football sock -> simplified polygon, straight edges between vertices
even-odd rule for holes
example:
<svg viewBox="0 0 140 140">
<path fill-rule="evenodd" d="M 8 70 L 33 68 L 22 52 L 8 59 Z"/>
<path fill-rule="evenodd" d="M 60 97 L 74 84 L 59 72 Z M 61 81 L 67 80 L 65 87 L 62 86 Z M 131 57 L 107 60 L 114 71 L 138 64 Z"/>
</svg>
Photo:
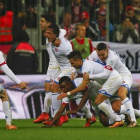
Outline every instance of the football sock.
<svg viewBox="0 0 140 140">
<path fill-rule="evenodd" d="M 130 100 L 127 96 L 122 102 L 126 109 L 131 118 L 131 121 L 135 121 L 136 123 L 136 119 L 134 113 L 134 112 L 131 101 Z"/>
<path fill-rule="evenodd" d="M 10 109 L 10 105 L 9 101 L 4 101 L 2 102 L 3 106 L 3 111 L 5 114 L 6 124 L 7 124 L 11 125 L 12 121 L 12 111 Z"/>
<path fill-rule="evenodd" d="M 60 93 L 52 93 L 52 103 L 53 111 L 54 115 L 53 113 L 54 117 L 55 115 L 58 111 L 61 105 L 61 100 L 57 100 L 57 98 L 59 94 Z M 64 115 L 64 114 L 63 113 L 63 115 Z"/>
<path fill-rule="evenodd" d="M 48 113 L 49 113 L 49 109 L 52 104 L 52 92 L 45 92 L 44 105 L 44 107 L 43 112 Z"/>
<path fill-rule="evenodd" d="M 135 115 L 140 117 L 140 110 L 134 109 L 134 113 Z"/>
<path fill-rule="evenodd" d="M 98 105 L 98 108 L 104 112 L 108 117 L 109 115 L 109 118 L 111 118 L 115 120 L 116 121 L 121 121 L 121 117 L 120 119 L 114 112 L 109 104 L 108 104 L 104 101 Z"/>
</svg>

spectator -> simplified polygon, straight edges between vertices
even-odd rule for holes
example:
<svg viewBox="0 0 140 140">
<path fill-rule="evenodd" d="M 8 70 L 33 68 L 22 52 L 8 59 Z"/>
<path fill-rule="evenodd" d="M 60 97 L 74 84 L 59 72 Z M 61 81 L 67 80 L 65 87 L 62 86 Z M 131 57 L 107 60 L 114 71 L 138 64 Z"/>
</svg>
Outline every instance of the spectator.
<svg viewBox="0 0 140 140">
<path fill-rule="evenodd" d="M 134 9 L 132 6 L 127 6 L 125 12 L 125 17 L 128 17 L 134 25 L 136 28 L 138 32 L 139 30 L 139 26 L 138 19 L 136 17 Z"/>
<path fill-rule="evenodd" d="M 125 18 L 122 23 L 123 24 L 119 24 L 116 28 L 116 34 L 115 32 L 116 38 L 116 42 L 125 43 L 131 44 L 136 43 L 136 44 L 139 43 L 139 35 L 134 25 L 129 18 Z"/>
<path fill-rule="evenodd" d="M 29 39 L 29 37 L 27 33 L 25 32 L 27 31 L 21 31 L 20 33 L 19 31 L 18 38 L 18 43 L 15 43 L 15 44 L 11 49 L 9 52 L 8 56 L 7 57 L 7 64 L 12 71 L 16 74 L 33 74 L 37 73 L 38 65 L 38 60 L 36 50 L 28 43 Z"/>
<path fill-rule="evenodd" d="M 0 49 L 4 54 L 6 59 L 6 55 L 7 55 L 9 51 L 12 46 L 13 43 L 16 38 L 17 30 L 18 30 L 18 26 L 16 24 L 17 22 L 15 21 L 14 14 L 12 11 L 7 11 L 7 8 L 4 0 L 0 0 Z"/>
<path fill-rule="evenodd" d="M 29 4 L 26 6 L 26 10 L 22 17 L 19 18 L 19 22 L 22 30 L 26 30 L 28 28 L 37 28 L 37 15 L 34 8 L 31 4 Z"/>
<path fill-rule="evenodd" d="M 81 14 L 81 20 L 82 24 L 86 27 L 86 35 L 85 36 L 89 38 L 93 41 L 98 41 L 99 39 L 99 28 L 97 24 L 94 23 L 96 22 L 90 22 L 89 15 L 87 11 L 83 11 Z"/>
<path fill-rule="evenodd" d="M 61 25 L 60 24 L 59 28 L 67 30 L 66 31 L 66 36 L 65 37 L 69 40 L 70 40 L 74 37 L 75 33 L 74 25 L 71 24 L 71 21 L 72 17 L 70 12 L 65 11 L 63 14 L 63 21 Z"/>
<path fill-rule="evenodd" d="M 98 17 L 96 21 L 95 20 L 95 24 L 98 24 L 100 32 L 100 35 L 99 40 L 102 41 L 106 41 L 106 10 L 104 9 L 100 9 L 98 13 Z M 113 39 L 113 34 L 114 28 L 112 24 L 110 22 L 108 26 L 109 26 L 109 41 L 111 41 L 112 43 Z"/>
<path fill-rule="evenodd" d="M 83 59 L 86 59 L 90 53 L 94 50 L 94 48 L 92 44 L 91 39 L 85 37 L 86 33 L 86 29 L 84 25 L 82 24 L 77 24 L 76 27 L 75 31 L 76 29 L 76 36 L 75 38 L 71 40 L 71 45 L 72 43 L 73 50 L 79 50 L 81 52 Z"/>
<path fill-rule="evenodd" d="M 97 2 L 96 2 L 98 5 L 94 12 L 93 16 L 95 17 L 92 19 L 96 20 L 98 15 L 99 10 L 102 9 L 106 9 L 106 0 L 97 0 Z"/>
<path fill-rule="evenodd" d="M 87 8 L 83 6 L 82 1 L 83 0 L 72 0 L 70 4 L 69 10 L 70 9 L 71 10 L 72 18 L 72 23 L 74 24 L 75 23 L 79 23 L 80 21 L 80 15 L 82 11 L 87 10 Z"/>
<path fill-rule="evenodd" d="M 140 22 L 140 0 L 133 0 L 132 5 L 134 9 L 136 17 Z"/>
</svg>

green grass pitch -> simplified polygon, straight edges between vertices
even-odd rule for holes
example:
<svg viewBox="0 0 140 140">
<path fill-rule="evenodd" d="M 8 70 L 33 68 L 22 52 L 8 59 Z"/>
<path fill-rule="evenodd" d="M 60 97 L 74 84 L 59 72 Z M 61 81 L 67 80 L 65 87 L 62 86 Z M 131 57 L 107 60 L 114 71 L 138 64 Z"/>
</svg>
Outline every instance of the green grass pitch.
<svg viewBox="0 0 140 140">
<path fill-rule="evenodd" d="M 33 119 L 29 119 L 13 120 L 13 123 L 19 128 L 16 130 L 6 130 L 5 127 L 5 120 L 1 119 L 3 120 L 0 120 L 0 140 L 140 140 L 140 126 L 138 126 L 134 128 L 129 128 L 125 125 L 121 127 L 116 128 L 112 128 L 104 127 L 98 121 L 89 128 L 83 128 L 82 126 L 84 125 L 85 121 L 85 119 L 69 119 L 69 122 L 60 127 L 46 128 L 39 128 L 44 125 L 40 124 L 36 124 L 32 123 Z M 140 119 L 138 119 L 138 123 L 140 123 Z"/>
</svg>

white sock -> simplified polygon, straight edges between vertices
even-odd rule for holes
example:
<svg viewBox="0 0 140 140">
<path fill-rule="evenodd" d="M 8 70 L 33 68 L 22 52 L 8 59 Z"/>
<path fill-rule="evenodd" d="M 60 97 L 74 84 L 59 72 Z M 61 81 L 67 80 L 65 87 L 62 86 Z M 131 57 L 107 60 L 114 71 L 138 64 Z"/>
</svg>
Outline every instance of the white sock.
<svg viewBox="0 0 140 140">
<path fill-rule="evenodd" d="M 81 110 L 85 113 L 87 119 L 88 118 L 92 118 L 93 115 L 92 114 L 90 110 L 87 106 L 86 103 L 82 108 Z"/>
<path fill-rule="evenodd" d="M 44 107 L 43 112 L 48 113 L 49 113 L 49 109 L 52 103 L 52 92 L 45 92 L 44 105 Z"/>
<path fill-rule="evenodd" d="M 121 105 L 120 112 L 122 114 L 128 114 L 128 113 L 124 105 Z M 140 118 L 140 110 L 134 109 L 133 108 L 135 116 L 139 116 Z"/>
<path fill-rule="evenodd" d="M 109 118 L 109 125 L 113 125 L 115 121 L 113 120 L 115 119 Z"/>
<path fill-rule="evenodd" d="M 136 123 L 136 119 L 134 113 L 134 112 L 131 101 L 130 100 L 127 96 L 122 102 L 124 105 L 127 111 L 131 118 L 131 121 L 135 121 Z"/>
<path fill-rule="evenodd" d="M 134 109 L 134 113 L 135 115 L 140 117 L 140 110 Z"/>
<path fill-rule="evenodd" d="M 123 105 L 121 105 L 120 110 L 120 114 L 128 114 L 128 113 L 125 106 Z"/>
<path fill-rule="evenodd" d="M 11 125 L 12 121 L 12 112 L 10 108 L 10 105 L 9 101 L 4 101 L 2 102 L 3 106 L 3 111 L 5 114 L 6 124 L 7 124 Z"/>
<path fill-rule="evenodd" d="M 108 117 L 109 115 L 109 118 L 111 118 L 115 120 L 116 121 L 121 121 L 121 118 L 120 118 L 115 114 L 110 105 L 104 102 L 102 102 L 102 103 L 98 105 L 98 108 L 104 112 Z"/>
<path fill-rule="evenodd" d="M 125 115 L 123 114 L 119 114 L 121 115 L 116 115 L 120 118 L 122 119 L 120 120 L 125 120 Z"/>
<path fill-rule="evenodd" d="M 88 118 L 92 118 L 93 115 L 92 114 L 90 110 L 87 105 L 87 103 L 80 109 L 85 113 L 87 119 Z M 81 98 L 77 99 L 76 98 L 76 103 L 78 106 L 81 100 Z"/>
<path fill-rule="evenodd" d="M 58 111 L 60 108 L 61 104 L 61 100 L 57 100 L 57 98 L 59 94 L 60 93 L 52 93 L 52 103 L 53 111 L 54 115 L 53 113 L 54 117 L 55 115 Z"/>
</svg>

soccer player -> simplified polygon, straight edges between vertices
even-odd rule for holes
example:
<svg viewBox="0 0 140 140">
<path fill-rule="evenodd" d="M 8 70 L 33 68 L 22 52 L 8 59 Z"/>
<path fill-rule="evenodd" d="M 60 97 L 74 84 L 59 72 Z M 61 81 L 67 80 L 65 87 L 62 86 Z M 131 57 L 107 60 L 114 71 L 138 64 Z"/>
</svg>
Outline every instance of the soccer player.
<svg viewBox="0 0 140 140">
<path fill-rule="evenodd" d="M 52 97 L 51 86 L 54 80 L 55 79 L 57 78 L 60 72 L 60 67 L 52 51 L 52 47 L 50 42 L 49 44 L 47 37 L 46 39 L 46 48 L 49 55 L 49 64 L 46 76 L 45 83 L 45 90 L 44 107 L 43 112 L 38 118 L 33 121 L 35 123 L 40 123 L 49 119 L 49 108 L 52 104 Z M 54 23 L 54 19 L 51 15 L 43 14 L 41 16 L 40 27 L 41 25 L 41 30 L 44 31 L 44 35 L 46 38 L 46 30 L 51 23 Z M 55 40 L 55 44 L 58 45 L 60 43 L 61 39 L 66 33 L 66 31 L 62 29 L 60 29 L 59 38 Z M 60 118 L 61 119 L 61 123 L 66 122 L 64 121 L 68 121 L 68 117 L 65 115 Z M 56 105 L 55 110 L 57 111 L 59 110 L 59 106 Z M 60 104 L 60 101 L 55 100 L 54 102 Z"/>
<path fill-rule="evenodd" d="M 10 107 L 8 95 L 6 91 L 2 85 L 0 83 L 0 97 L 2 101 L 3 108 L 4 114 L 5 112 L 6 124 L 6 129 L 17 129 L 17 127 L 12 124 L 12 113 Z M 0 66 L 1 68 L 8 77 L 13 81 L 18 84 L 18 85 L 22 90 L 25 89 L 29 90 L 29 89 L 26 84 L 25 82 L 21 82 L 14 74 L 9 68 L 7 65 L 5 60 L 3 56 L 3 54 L 0 50 Z"/>
<path fill-rule="evenodd" d="M 122 102 L 127 110 L 129 115 L 130 115 L 131 119 L 132 122 L 127 126 L 130 127 L 135 127 L 137 124 L 133 109 L 132 104 L 130 100 L 127 96 L 128 92 L 129 91 L 132 84 L 132 77 L 131 73 L 122 61 L 122 60 L 117 53 L 112 51 L 108 49 L 107 45 L 104 43 L 99 43 L 96 48 L 96 51 L 92 52 L 87 59 L 90 60 L 96 60 L 100 61 L 104 63 L 106 63 L 106 65 L 109 65 L 117 71 L 118 71 L 121 76 L 122 76 L 123 80 L 122 84 L 118 91 L 118 95 L 120 98 Z M 96 75 L 96 77 L 100 77 L 100 75 Z M 111 74 L 111 71 L 110 72 Z"/>
<path fill-rule="evenodd" d="M 67 57 L 68 54 L 72 51 L 72 47 L 70 43 L 67 39 L 63 38 L 62 38 L 59 46 L 55 46 L 55 44 L 54 43 L 57 38 L 59 34 L 59 29 L 57 25 L 56 24 L 52 24 L 50 25 L 49 25 L 47 30 L 46 31 L 46 37 L 48 38 L 48 42 L 51 42 L 52 44 L 52 50 L 60 66 L 61 71 L 58 76 L 54 81 L 51 87 L 51 89 L 53 94 L 52 98 L 55 100 L 54 101 L 53 101 L 52 101 L 53 107 L 54 112 L 56 113 L 58 110 L 55 109 L 59 107 L 60 107 L 61 102 L 60 100 L 58 105 L 56 102 L 53 102 L 56 100 L 57 100 L 57 96 L 60 94 L 59 87 L 59 83 L 58 85 L 59 79 L 63 76 L 68 76 L 70 77 L 73 70 L 74 72 L 74 69 L 71 65 Z M 64 112 L 63 116 L 65 114 Z"/>
<path fill-rule="evenodd" d="M 86 86 L 89 82 L 91 80 L 87 79 L 87 77 L 90 73 L 90 79 L 92 79 L 93 81 L 93 76 L 95 81 L 96 81 L 103 86 L 102 87 L 99 91 L 99 93 L 96 98 L 95 100 L 95 104 L 97 105 L 99 109 L 103 111 L 106 115 L 115 120 L 115 124 L 114 122 L 115 127 L 123 125 L 124 122 L 116 115 L 112 109 L 112 108 L 109 101 L 108 100 L 109 97 L 113 97 L 122 83 L 122 79 L 118 72 L 115 70 L 109 65 L 104 65 L 103 63 L 96 61 L 91 61 L 87 60 L 83 62 L 81 55 L 79 51 L 73 51 L 68 55 L 71 65 L 77 69 L 81 69 L 84 78 L 82 83 L 80 86 L 73 90 L 69 92 L 66 93 L 68 94 L 61 93 L 61 95 L 59 95 L 58 99 L 62 99 L 62 98 L 72 94 L 74 94 L 81 91 L 82 90 L 84 90 Z M 96 75 L 101 75 L 101 77 L 100 78 L 96 78 Z M 110 73 L 111 70 L 111 75 Z M 104 70 L 105 68 L 105 72 Z"/>
<path fill-rule="evenodd" d="M 54 118 L 50 121 L 47 121 L 43 122 L 43 124 L 48 125 L 50 127 L 54 126 L 52 125 L 57 125 L 58 120 L 60 117 L 62 113 L 66 107 L 66 106 L 69 102 L 71 100 L 76 100 L 76 102 L 78 105 L 80 101 L 82 96 L 87 92 L 88 92 L 88 88 L 86 88 L 85 91 L 78 93 L 75 95 L 71 95 L 67 97 L 63 98 L 61 106 L 59 110 L 56 114 Z M 63 76 L 59 81 L 59 85 L 61 90 L 64 92 L 66 92 L 73 89 L 77 87 L 81 84 L 82 80 L 82 78 L 77 78 L 73 80 L 75 81 L 71 81 L 71 79 L 67 76 Z M 90 127 L 90 125 L 96 122 L 96 119 L 92 114 L 86 104 L 82 107 L 81 111 L 82 110 L 85 114 L 87 119 L 85 125 L 82 127 Z"/>
</svg>

